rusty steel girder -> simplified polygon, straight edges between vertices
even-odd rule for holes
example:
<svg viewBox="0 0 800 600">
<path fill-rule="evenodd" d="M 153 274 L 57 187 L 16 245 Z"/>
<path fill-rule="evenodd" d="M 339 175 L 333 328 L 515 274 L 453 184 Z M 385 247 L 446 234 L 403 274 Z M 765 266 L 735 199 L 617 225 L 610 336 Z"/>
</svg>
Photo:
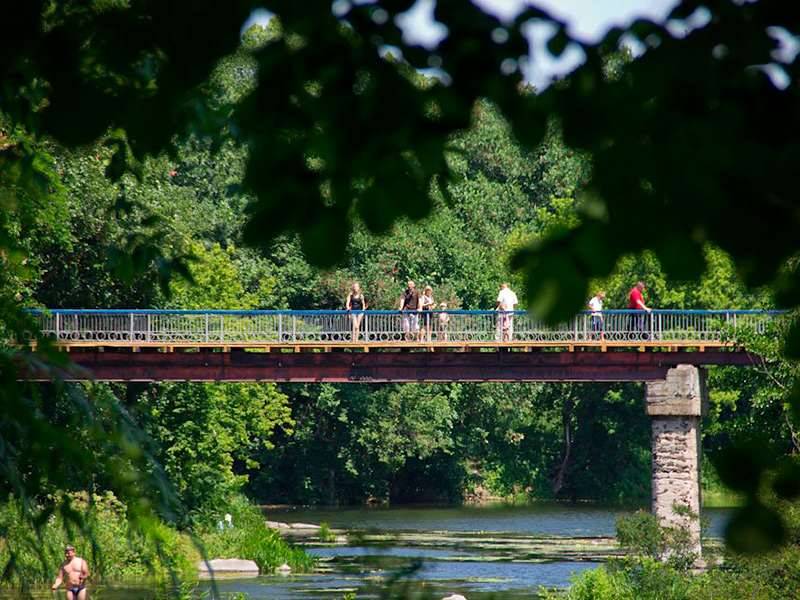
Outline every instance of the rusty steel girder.
<svg viewBox="0 0 800 600">
<path fill-rule="evenodd" d="M 143 382 L 166 381 L 307 382 L 417 382 L 584 381 L 588 382 L 647 381 L 663 379 L 668 369 L 680 364 L 749 366 L 760 362 L 760 358 L 747 352 L 725 351 L 690 352 L 632 351 L 516 352 L 512 351 L 470 352 L 385 351 L 379 352 L 296 352 L 196 351 L 173 352 L 153 351 L 132 352 L 118 349 L 104 351 L 79 351 L 69 353 L 71 366 L 59 372 L 63 380 L 81 380 Z M 28 373 L 30 378 L 42 380 L 52 378 L 52 373 Z"/>
</svg>

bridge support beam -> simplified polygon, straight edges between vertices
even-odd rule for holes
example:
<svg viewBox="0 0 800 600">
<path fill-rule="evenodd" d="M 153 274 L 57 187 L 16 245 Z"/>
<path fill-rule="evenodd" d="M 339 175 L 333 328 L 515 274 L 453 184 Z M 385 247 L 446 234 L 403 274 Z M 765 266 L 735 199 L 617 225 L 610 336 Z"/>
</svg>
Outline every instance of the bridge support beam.
<svg viewBox="0 0 800 600">
<path fill-rule="evenodd" d="M 708 400 L 706 386 L 706 371 L 691 365 L 679 365 L 668 370 L 666 380 L 646 383 L 646 412 L 652 419 L 652 510 L 663 526 L 684 528 L 689 531 L 693 544 L 693 550 L 699 558 L 701 553 L 699 520 L 701 499 L 700 474 L 701 443 L 700 436 L 700 418 L 708 412 Z"/>
</svg>

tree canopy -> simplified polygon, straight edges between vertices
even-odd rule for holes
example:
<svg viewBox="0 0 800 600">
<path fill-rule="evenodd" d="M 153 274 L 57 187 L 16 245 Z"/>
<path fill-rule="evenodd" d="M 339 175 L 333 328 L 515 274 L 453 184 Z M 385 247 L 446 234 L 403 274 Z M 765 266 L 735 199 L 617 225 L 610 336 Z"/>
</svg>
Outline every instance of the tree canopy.
<svg viewBox="0 0 800 600">
<path fill-rule="evenodd" d="M 406 43 L 395 17 L 412 6 L 413 0 L 387 0 L 369 4 L 331 3 L 109 0 L 34 1 L 0 4 L 0 22 L 9 23 L 0 42 L 0 297 L 4 327 L 22 333 L 28 325 L 17 309 L 34 301 L 32 282 L 42 280 L 35 299 L 53 306 L 87 302 L 108 307 L 162 302 L 171 288 L 177 305 L 191 302 L 181 282 L 169 287 L 170 276 L 178 271 L 210 290 L 226 290 L 226 302 L 272 307 L 336 302 L 343 289 L 333 270 L 318 279 L 303 259 L 322 267 L 363 264 L 359 275 L 392 296 L 396 266 L 431 277 L 449 298 L 480 306 L 489 292 L 475 265 L 501 275 L 510 259 L 526 282 L 526 298 L 540 315 L 558 321 L 582 307 L 590 284 L 625 289 L 617 268 L 702 282 L 698 288 L 656 288 L 662 306 L 715 305 L 715 288 L 750 302 L 731 277 L 724 251 L 748 286 L 773 285 L 780 307 L 800 306 L 800 276 L 795 271 L 800 213 L 792 185 L 800 121 L 796 56 L 782 52 L 782 41 L 800 34 L 800 9 L 785 1 L 683 0 L 672 12 L 667 26 L 642 19 L 591 44 L 570 39 L 564 24 L 535 7 L 526 8 L 512 22 L 502 22 L 469 2 L 437 0 L 435 17 L 449 33 L 434 49 Z M 552 23 L 555 31 L 546 48 L 556 57 L 571 46 L 584 52 L 585 64 L 546 90 L 531 90 L 522 79 L 529 48 L 521 28 L 532 19 Z M 3 402 L 11 424 L 3 437 L 15 457 L 15 443 L 42 423 L 33 418 L 38 396 L 24 393 L 14 379 L 14 365 L 3 356 Z M 282 394 L 271 388 L 236 388 L 248 407 L 272 407 L 275 417 L 267 424 L 245 411 L 229 435 L 253 430 L 258 442 L 276 427 L 289 426 Z M 448 430 L 452 408 L 438 389 L 398 423 L 424 422 Z M 240 38 L 240 28 L 254 8 L 263 5 L 279 17 L 271 29 Z M 186 404 L 185 391 L 165 389 L 149 395 L 152 410 Z M 532 218 L 503 243 L 509 206 Z M 768 406 L 780 415 L 800 406 L 800 387 Z M 359 260 L 375 254 L 372 233 L 401 232 L 383 246 L 382 262 Z M 462 231 L 433 257 L 421 254 L 427 240 Z M 630 35 L 644 44 L 643 54 L 629 61 L 617 60 Z M 220 399 L 200 386 L 194 391 L 216 420 Z M 463 223 L 473 211 L 501 208 L 468 232 Z M 220 439 L 216 462 L 228 468 L 238 456 Z M 369 467 L 383 473 L 393 466 L 379 446 Z M 422 82 L 415 69 L 436 66 L 447 78 Z M 365 428 L 348 449 L 354 453 L 381 430 Z M 227 250 L 243 242 L 258 248 L 267 259 Z M 569 395 L 551 413 L 570 423 Z M 22 465 L 10 460 L 3 468 L 7 479 L 19 478 Z M 800 355 L 800 334 L 786 342 L 785 356 Z M 443 269 L 468 273 L 448 288 Z M 435 210 L 437 217 L 412 232 L 410 224 Z M 386 46 L 396 48 L 402 58 L 382 58 Z M 444 441 L 436 447 L 442 457 L 454 449 Z M 47 268 L 55 256 L 72 260 Z M 204 244 L 184 243 L 184 237 L 202 238 Z M 516 143 L 499 142 L 508 131 Z M 67 394 L 67 406 L 83 406 Z M 55 462 L 52 448 L 40 454 Z M 212 481 L 198 472 L 195 483 Z M 131 447 L 124 435 L 115 444 Z"/>
<path fill-rule="evenodd" d="M 781 39 L 797 33 L 800 17 L 793 5 L 777 0 L 746 2 L 684 0 L 671 12 L 667 26 L 640 19 L 625 29 L 612 29 L 595 45 L 570 39 L 564 25 L 538 8 L 527 8 L 511 22 L 502 22 L 469 3 L 439 0 L 434 17 L 448 28 L 447 36 L 433 50 L 406 43 L 395 17 L 414 3 L 402 0 L 332 7 L 326 3 L 299 8 L 295 2 L 265 2 L 280 20 L 281 33 L 255 45 L 236 73 L 256 74 L 252 90 L 238 97 L 223 94 L 210 76 L 221 59 L 239 53 L 239 29 L 256 3 L 105 1 L 40 2 L 3 6 L 4 21 L 16 23 L 5 33 L 0 59 L 2 112 L 32 135 L 48 134 L 67 144 L 83 144 L 105 136 L 113 152 L 106 172 L 115 179 L 136 159 L 172 148 L 174 138 L 188 132 L 239 139 L 249 147 L 244 185 L 254 195 L 245 232 L 250 243 L 265 244 L 280 231 L 299 231 L 310 262 L 328 266 L 342 257 L 356 218 L 374 232 L 386 231 L 399 216 L 422 217 L 431 210 L 430 192 L 456 176 L 446 159 L 452 133 L 467 128 L 477 99 L 490 99 L 508 119 L 517 140 L 532 149 L 543 140 L 550 119 L 559 119 L 568 146 L 588 152 L 593 160 L 582 224 L 518 255 L 515 263 L 527 273 L 533 307 L 556 320 L 580 307 L 589 278 L 608 275 L 621 254 L 652 248 L 670 276 L 697 278 L 704 268 L 702 246 L 710 241 L 730 253 L 747 283 L 757 285 L 776 280 L 786 260 L 796 252 L 797 213 L 792 184 L 798 124 L 795 56 L 781 53 Z M 580 47 L 587 59 L 566 80 L 537 94 L 519 92 L 528 45 L 520 28 L 535 18 L 553 23 L 555 32 L 547 47 L 557 57 L 567 46 Z M 606 66 L 627 35 L 642 41 L 646 51 L 611 77 Z M 39 170 L 26 149 L 5 143 L 3 163 L 20 165 L 14 190 Z M 415 86 L 408 69 L 434 65 L 447 74 L 447 81 Z M 796 305 L 800 286 L 794 276 L 780 279 L 785 304 Z M 379 50 L 389 45 L 399 49 L 403 61 L 382 60 Z M 785 74 L 786 86 L 776 86 L 769 73 Z"/>
</svg>

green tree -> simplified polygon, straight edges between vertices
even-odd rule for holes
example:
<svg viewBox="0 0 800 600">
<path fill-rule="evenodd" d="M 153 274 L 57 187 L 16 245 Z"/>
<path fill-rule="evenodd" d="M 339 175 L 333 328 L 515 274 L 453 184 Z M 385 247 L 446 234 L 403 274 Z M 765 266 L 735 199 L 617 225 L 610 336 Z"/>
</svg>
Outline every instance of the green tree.
<svg viewBox="0 0 800 600">
<path fill-rule="evenodd" d="M 145 431 L 155 440 L 158 456 L 175 488 L 189 517 L 195 520 L 200 519 L 228 504 L 233 496 L 248 479 L 247 473 L 258 468 L 259 464 L 253 457 L 261 450 L 274 448 L 270 440 L 276 428 L 290 429 L 292 422 L 286 396 L 277 391 L 273 384 L 181 384 L 155 384 L 136 397 L 139 412 L 145 416 L 142 420 Z"/>
</svg>

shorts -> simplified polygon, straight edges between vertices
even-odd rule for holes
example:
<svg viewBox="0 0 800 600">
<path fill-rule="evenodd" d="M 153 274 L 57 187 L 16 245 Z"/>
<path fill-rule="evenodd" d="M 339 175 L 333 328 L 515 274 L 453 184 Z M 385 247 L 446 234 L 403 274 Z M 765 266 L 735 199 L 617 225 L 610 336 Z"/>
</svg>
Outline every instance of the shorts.
<svg viewBox="0 0 800 600">
<path fill-rule="evenodd" d="M 591 328 L 592 331 L 603 331 L 604 327 L 604 321 L 602 317 L 598 315 L 592 315 Z"/>
<path fill-rule="evenodd" d="M 408 333 L 413 332 L 415 333 L 419 331 L 419 321 L 417 312 L 403 312 L 402 316 L 403 330 L 404 333 Z"/>
</svg>

